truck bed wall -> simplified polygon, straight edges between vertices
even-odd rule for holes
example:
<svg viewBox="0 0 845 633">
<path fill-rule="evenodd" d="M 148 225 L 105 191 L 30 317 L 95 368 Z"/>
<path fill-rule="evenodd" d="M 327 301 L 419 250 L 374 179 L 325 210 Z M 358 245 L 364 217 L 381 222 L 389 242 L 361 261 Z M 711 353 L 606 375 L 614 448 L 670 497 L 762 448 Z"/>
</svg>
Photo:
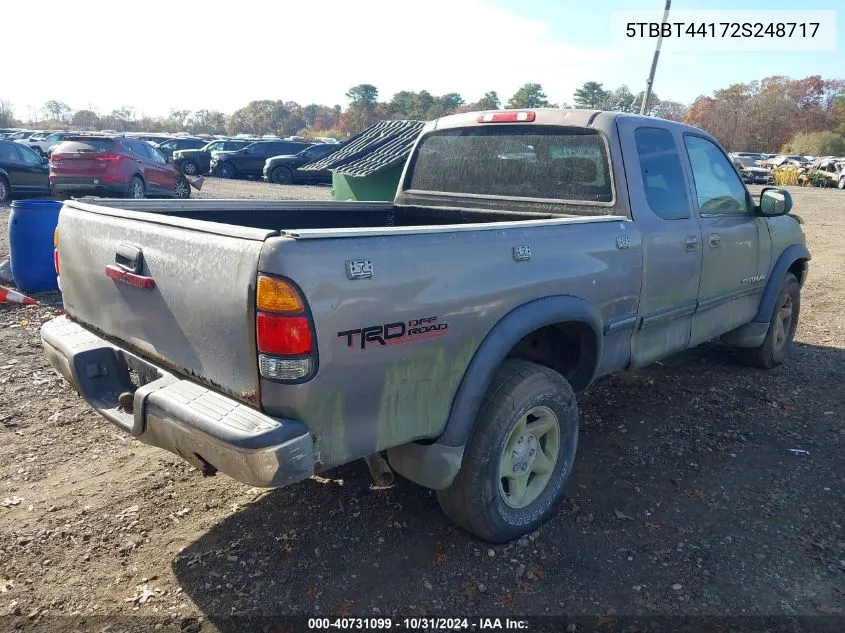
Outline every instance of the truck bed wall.
<svg viewBox="0 0 845 633">
<path fill-rule="evenodd" d="M 97 205 L 129 210 L 155 213 L 175 217 L 270 230 L 402 226 L 421 226 L 547 219 L 566 216 L 548 213 L 414 207 L 399 207 L 389 203 L 357 203 L 331 202 L 227 200 L 163 201 L 145 200 L 139 201 L 98 199 L 89 201 Z"/>
</svg>

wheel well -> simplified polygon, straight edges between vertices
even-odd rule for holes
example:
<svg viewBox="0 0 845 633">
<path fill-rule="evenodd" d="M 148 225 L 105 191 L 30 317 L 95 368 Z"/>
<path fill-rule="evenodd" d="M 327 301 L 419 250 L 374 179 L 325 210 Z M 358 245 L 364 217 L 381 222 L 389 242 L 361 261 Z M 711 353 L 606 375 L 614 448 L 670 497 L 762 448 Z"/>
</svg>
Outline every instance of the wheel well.
<svg viewBox="0 0 845 633">
<path fill-rule="evenodd" d="M 801 285 L 804 283 L 807 272 L 807 266 L 808 262 L 807 259 L 801 258 L 792 263 L 787 271 L 795 275 Z"/>
<path fill-rule="evenodd" d="M 518 358 L 536 363 L 552 369 L 565 377 L 576 391 L 585 388 L 592 379 L 598 359 L 598 353 L 595 334 L 589 325 L 583 322 L 571 321 L 546 326 L 532 332 L 521 339 L 506 355 L 510 358 Z"/>
</svg>

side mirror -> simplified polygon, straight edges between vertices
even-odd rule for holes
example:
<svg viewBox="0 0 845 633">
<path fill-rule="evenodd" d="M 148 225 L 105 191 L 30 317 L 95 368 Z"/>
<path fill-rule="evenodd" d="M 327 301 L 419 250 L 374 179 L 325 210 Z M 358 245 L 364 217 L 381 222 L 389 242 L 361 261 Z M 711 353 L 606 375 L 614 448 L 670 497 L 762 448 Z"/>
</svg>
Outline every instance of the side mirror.
<svg viewBox="0 0 845 633">
<path fill-rule="evenodd" d="M 42 156 L 41 159 L 42 164 L 46 165 L 49 164 L 49 158 L 45 156 Z"/>
<path fill-rule="evenodd" d="M 762 190 L 758 208 L 761 215 L 768 217 L 774 217 L 788 214 L 792 207 L 792 198 L 790 193 L 784 189 L 769 187 Z"/>
</svg>

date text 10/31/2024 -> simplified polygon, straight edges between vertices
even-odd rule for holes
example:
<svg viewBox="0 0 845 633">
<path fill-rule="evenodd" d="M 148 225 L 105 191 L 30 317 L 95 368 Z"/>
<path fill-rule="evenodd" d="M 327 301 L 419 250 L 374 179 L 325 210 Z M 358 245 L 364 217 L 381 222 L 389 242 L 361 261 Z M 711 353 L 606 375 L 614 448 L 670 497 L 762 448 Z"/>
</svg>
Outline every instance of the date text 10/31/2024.
<svg viewBox="0 0 845 633">
<path fill-rule="evenodd" d="M 398 619 L 380 617 L 376 618 L 361 618 L 348 617 L 344 618 L 308 618 L 308 631 L 355 630 L 388 630 L 392 629 L 403 630 L 446 631 L 516 630 L 528 631 L 528 620 L 509 618 L 451 618 L 417 617 Z"/>
</svg>

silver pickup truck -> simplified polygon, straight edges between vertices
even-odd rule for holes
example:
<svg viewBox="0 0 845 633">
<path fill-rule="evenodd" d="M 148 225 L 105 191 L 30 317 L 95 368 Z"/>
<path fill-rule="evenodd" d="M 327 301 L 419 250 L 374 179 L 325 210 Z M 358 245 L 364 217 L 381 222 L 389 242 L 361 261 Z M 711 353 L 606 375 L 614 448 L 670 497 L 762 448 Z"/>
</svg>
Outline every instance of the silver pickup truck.
<svg viewBox="0 0 845 633">
<path fill-rule="evenodd" d="M 608 373 L 639 367 L 716 337 L 740 349 L 750 364 L 769 369 L 788 358 L 799 314 L 799 300 L 810 257 L 789 193 L 772 187 L 753 200 L 728 156 L 712 137 L 698 129 L 664 120 L 610 112 L 539 109 L 458 114 L 427 123 L 407 160 L 394 203 L 231 200 L 140 201 L 76 200 L 64 204 L 58 227 L 57 263 L 66 314 L 45 324 L 40 335 L 52 364 L 102 416 L 143 442 L 175 453 L 208 474 L 220 471 L 250 485 L 275 488 L 382 450 L 400 475 L 436 491 L 443 510 L 455 522 L 484 539 L 501 543 L 533 530 L 552 514 L 573 466 L 580 424 L 575 394 Z"/>
</svg>

